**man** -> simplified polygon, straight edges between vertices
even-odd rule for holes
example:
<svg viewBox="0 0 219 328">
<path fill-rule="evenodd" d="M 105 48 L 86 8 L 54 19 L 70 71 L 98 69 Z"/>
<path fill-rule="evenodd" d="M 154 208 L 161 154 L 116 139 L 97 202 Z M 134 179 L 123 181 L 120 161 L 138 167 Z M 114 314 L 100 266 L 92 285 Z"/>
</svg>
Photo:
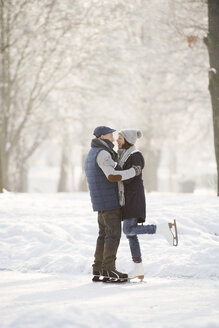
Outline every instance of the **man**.
<svg viewBox="0 0 219 328">
<path fill-rule="evenodd" d="M 106 126 L 98 126 L 93 133 L 96 138 L 93 139 L 91 143 L 91 148 L 87 156 L 85 163 L 85 171 L 89 188 L 93 210 L 98 212 L 98 216 L 99 234 L 97 240 L 93 268 L 93 281 L 108 281 L 114 280 L 123 281 L 127 280 L 128 276 L 126 273 L 122 273 L 117 270 L 115 264 L 117 251 L 121 236 L 121 210 L 118 195 L 118 181 L 127 180 L 141 173 L 141 168 L 135 166 L 127 170 L 121 171 L 116 171 L 115 168 L 120 169 L 115 162 L 117 158 L 117 153 L 113 150 L 114 144 L 113 132 L 116 131 Z M 103 280 L 100 280 L 100 276 L 103 276 Z"/>
</svg>

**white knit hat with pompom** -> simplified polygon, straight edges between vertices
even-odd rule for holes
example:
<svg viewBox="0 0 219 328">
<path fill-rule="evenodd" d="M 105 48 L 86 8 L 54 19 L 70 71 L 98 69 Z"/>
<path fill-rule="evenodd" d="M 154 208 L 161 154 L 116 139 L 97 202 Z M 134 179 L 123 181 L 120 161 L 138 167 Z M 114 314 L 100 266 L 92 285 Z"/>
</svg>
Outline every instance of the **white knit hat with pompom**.
<svg viewBox="0 0 219 328">
<path fill-rule="evenodd" d="M 142 135 L 143 135 L 141 130 L 129 129 L 126 129 L 119 131 L 119 135 L 120 134 L 125 138 L 127 142 L 133 145 L 135 144 L 136 140 L 142 137 Z"/>
</svg>

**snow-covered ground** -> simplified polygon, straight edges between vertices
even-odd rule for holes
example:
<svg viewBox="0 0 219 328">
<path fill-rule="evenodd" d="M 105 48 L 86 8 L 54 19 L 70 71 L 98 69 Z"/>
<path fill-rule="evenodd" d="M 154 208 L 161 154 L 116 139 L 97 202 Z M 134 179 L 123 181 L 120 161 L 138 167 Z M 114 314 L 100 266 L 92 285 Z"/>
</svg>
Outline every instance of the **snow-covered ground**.
<svg viewBox="0 0 219 328">
<path fill-rule="evenodd" d="M 173 328 L 219 328 L 219 199 L 214 196 L 183 194 L 147 194 L 147 223 L 156 223 L 176 219 L 178 224 L 179 236 L 179 247 L 170 247 L 162 237 L 157 235 L 140 236 L 145 272 L 145 281 L 120 284 L 91 283 L 91 268 L 97 233 L 96 214 L 92 212 L 88 193 L 56 194 L 21 194 L 5 193 L 0 196 L 0 328 L 24 328 L 28 327 L 43 328 L 94 327 Z M 123 235 L 118 253 L 117 268 L 124 271 L 131 269 L 132 265 L 128 242 Z"/>
</svg>

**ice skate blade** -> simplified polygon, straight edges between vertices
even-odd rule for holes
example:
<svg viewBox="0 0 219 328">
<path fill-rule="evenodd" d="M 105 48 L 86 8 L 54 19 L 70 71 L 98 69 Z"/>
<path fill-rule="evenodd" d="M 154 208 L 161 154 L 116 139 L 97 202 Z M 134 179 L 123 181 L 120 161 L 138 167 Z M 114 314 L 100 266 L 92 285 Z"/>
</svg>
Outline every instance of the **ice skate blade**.
<svg viewBox="0 0 219 328">
<path fill-rule="evenodd" d="M 104 281 L 104 280 L 103 278 L 103 282 L 108 283 L 123 283 L 128 282 L 128 278 L 120 279 L 107 278 L 109 279 Z"/>
<path fill-rule="evenodd" d="M 110 279 L 108 277 L 100 276 L 93 276 L 92 281 L 95 282 L 106 282 Z"/>
<path fill-rule="evenodd" d="M 92 279 L 93 282 L 102 282 L 102 280 L 100 276 L 94 276 Z"/>
<path fill-rule="evenodd" d="M 132 279 L 139 279 L 142 283 L 144 280 L 144 275 L 139 275 L 137 276 L 128 278 L 130 282 Z"/>
<path fill-rule="evenodd" d="M 174 223 L 169 223 L 169 227 L 172 235 L 173 237 L 173 246 L 178 246 L 178 235 L 176 221 L 174 218 Z M 172 229 L 174 229 L 174 233 L 173 231 Z"/>
</svg>

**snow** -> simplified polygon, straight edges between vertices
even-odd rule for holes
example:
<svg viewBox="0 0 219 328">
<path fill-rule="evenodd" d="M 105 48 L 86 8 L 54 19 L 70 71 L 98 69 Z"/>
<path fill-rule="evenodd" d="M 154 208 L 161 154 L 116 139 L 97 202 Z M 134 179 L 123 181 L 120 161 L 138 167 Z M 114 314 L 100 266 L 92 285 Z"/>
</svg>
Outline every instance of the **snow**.
<svg viewBox="0 0 219 328">
<path fill-rule="evenodd" d="M 92 212 L 88 193 L 38 194 L 18 194 L 7 192 L 0 196 L 0 328 L 35 327 L 39 328 L 96 327 L 106 327 L 195 328 L 219 328 L 219 256 L 219 205 L 218 198 L 212 195 L 175 194 L 147 193 L 147 222 L 159 224 L 165 220 L 177 220 L 179 235 L 179 247 L 170 247 L 160 235 L 139 236 L 145 270 L 145 281 L 122 284 L 91 283 L 91 268 L 97 233 L 96 214 Z M 128 272 L 132 267 L 132 263 L 128 243 L 123 234 L 118 252 L 117 269 Z"/>
<path fill-rule="evenodd" d="M 215 68 L 211 67 L 210 69 L 209 67 L 209 72 L 213 72 L 215 75 L 217 72 L 217 70 Z"/>
</svg>

